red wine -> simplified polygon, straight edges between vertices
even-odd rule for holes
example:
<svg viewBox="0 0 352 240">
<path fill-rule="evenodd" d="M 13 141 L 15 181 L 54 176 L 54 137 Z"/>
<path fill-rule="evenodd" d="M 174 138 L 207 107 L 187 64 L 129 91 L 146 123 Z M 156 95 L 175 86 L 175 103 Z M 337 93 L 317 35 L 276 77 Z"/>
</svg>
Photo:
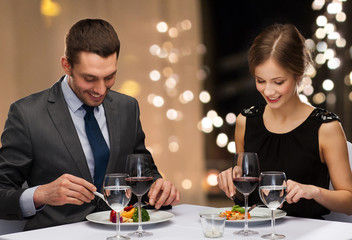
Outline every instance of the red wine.
<svg viewBox="0 0 352 240">
<path fill-rule="evenodd" d="M 257 177 L 240 177 L 238 178 L 233 178 L 233 182 L 237 190 L 243 194 L 249 194 L 254 191 L 258 184 L 259 180 L 259 178 Z"/>
<path fill-rule="evenodd" d="M 149 189 L 153 181 L 153 177 L 128 177 L 130 178 L 126 178 L 126 180 L 127 184 L 131 187 L 132 191 L 135 195 L 140 196 L 144 195 Z"/>
</svg>

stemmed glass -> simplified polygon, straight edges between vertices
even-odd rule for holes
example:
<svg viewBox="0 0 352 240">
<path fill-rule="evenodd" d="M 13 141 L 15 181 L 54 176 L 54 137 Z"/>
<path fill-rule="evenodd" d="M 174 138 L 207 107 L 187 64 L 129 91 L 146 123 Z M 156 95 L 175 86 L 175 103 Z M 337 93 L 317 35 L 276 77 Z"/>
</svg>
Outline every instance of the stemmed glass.
<svg viewBox="0 0 352 240">
<path fill-rule="evenodd" d="M 262 238 L 269 239 L 281 239 L 286 237 L 281 234 L 275 234 L 275 211 L 284 201 L 287 193 L 286 190 L 287 185 L 286 184 L 286 176 L 284 172 L 278 172 L 272 171 L 270 172 L 262 172 L 260 176 L 259 194 L 261 199 L 266 206 L 271 210 L 271 219 L 272 233 L 270 234 L 263 235 Z"/>
<path fill-rule="evenodd" d="M 128 235 L 137 237 L 150 236 L 154 234 L 144 231 L 141 224 L 142 220 L 141 211 L 141 199 L 144 194 L 149 190 L 153 181 L 153 173 L 152 160 L 150 155 L 144 154 L 129 154 L 127 160 L 126 167 L 126 171 L 129 175 L 129 178 L 126 179 L 128 184 L 131 188 L 132 192 L 137 196 L 138 200 L 138 228 L 136 232 L 130 233 Z"/>
<path fill-rule="evenodd" d="M 124 239 L 130 239 L 130 237 L 120 235 L 120 212 L 126 207 L 129 202 L 132 195 L 130 186 L 128 186 L 126 182 L 126 178 L 128 178 L 128 174 L 115 173 L 117 174 L 106 174 L 104 180 L 103 187 L 104 197 L 106 201 L 110 208 L 116 211 L 117 216 L 116 221 L 116 236 L 108 237 L 107 240 Z"/>
<path fill-rule="evenodd" d="M 255 190 L 258 185 L 260 171 L 259 168 L 259 163 L 258 158 L 256 153 L 244 152 L 242 153 L 236 153 L 234 157 L 233 166 L 232 170 L 233 182 L 235 186 L 237 191 L 241 192 L 244 196 L 245 202 L 245 214 L 244 229 L 240 231 L 234 233 L 234 234 L 248 236 L 258 234 L 258 232 L 248 229 L 248 198 L 249 194 Z"/>
</svg>

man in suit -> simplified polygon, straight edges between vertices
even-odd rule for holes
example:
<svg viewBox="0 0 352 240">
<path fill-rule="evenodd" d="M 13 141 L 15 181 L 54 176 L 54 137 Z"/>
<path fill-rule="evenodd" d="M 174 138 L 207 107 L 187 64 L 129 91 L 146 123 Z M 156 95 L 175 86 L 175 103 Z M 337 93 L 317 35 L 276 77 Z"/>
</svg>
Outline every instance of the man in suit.
<svg viewBox="0 0 352 240">
<path fill-rule="evenodd" d="M 95 211 L 107 210 L 106 204 L 94 196 L 93 192 L 101 189 L 101 182 L 94 180 L 99 175 L 96 166 L 100 164 L 89 135 L 85 117 L 88 113 L 87 107 L 92 109 L 105 150 L 106 164 L 103 168 L 103 173 L 124 172 L 127 155 L 133 153 L 150 154 L 144 144 L 145 136 L 140 123 L 138 103 L 134 98 L 109 90 L 115 84 L 120 43 L 114 28 L 106 21 L 98 19 L 85 19 L 74 24 L 66 35 L 65 55 L 61 60 L 61 64 L 66 74 L 50 88 L 19 100 L 11 105 L 1 140 L 3 145 L 0 151 L 0 219 L 28 219 L 25 229 L 33 229 L 80 221 L 84 220 L 86 215 Z M 158 208 L 164 205 L 175 205 L 180 199 L 179 193 L 173 184 L 162 179 L 153 161 L 154 181 L 148 194 L 150 204 Z M 22 185 L 26 180 L 28 188 L 22 190 Z"/>
</svg>

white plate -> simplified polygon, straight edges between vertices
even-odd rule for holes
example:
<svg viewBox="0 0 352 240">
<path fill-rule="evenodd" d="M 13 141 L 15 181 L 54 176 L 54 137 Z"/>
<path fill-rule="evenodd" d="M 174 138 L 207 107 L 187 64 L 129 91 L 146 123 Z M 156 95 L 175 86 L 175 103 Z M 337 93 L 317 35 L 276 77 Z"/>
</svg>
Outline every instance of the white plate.
<svg viewBox="0 0 352 240">
<path fill-rule="evenodd" d="M 258 222 L 271 220 L 271 210 L 267 208 L 263 207 L 258 207 L 253 209 L 250 213 L 252 219 L 248 219 L 248 222 Z M 211 214 L 218 213 L 226 211 L 231 211 L 232 207 L 227 207 L 229 208 L 216 208 L 205 210 L 199 213 L 200 214 Z M 287 215 L 285 211 L 277 209 L 276 211 L 275 209 L 275 219 L 278 219 L 283 217 Z M 233 223 L 237 223 L 244 222 L 244 218 L 243 220 L 226 220 L 226 222 Z"/>
<path fill-rule="evenodd" d="M 169 212 L 163 211 L 151 210 L 147 210 L 150 216 L 150 220 L 146 222 L 142 222 L 143 225 L 153 224 L 168 221 L 174 217 L 175 215 Z M 89 221 L 96 223 L 104 224 L 109 225 L 116 225 L 110 221 L 110 211 L 103 211 L 101 212 L 97 212 L 87 215 L 86 218 Z M 126 223 L 121 223 L 121 226 L 125 226 L 123 225 L 129 226 L 134 225 L 138 225 L 138 222 L 124 222 Z"/>
</svg>

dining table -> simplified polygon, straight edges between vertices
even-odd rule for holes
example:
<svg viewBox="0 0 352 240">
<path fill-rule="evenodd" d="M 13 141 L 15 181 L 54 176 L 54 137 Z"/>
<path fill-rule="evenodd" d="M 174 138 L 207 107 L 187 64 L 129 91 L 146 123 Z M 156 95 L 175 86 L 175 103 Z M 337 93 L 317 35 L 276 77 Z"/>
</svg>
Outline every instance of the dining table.
<svg viewBox="0 0 352 240">
<path fill-rule="evenodd" d="M 179 239 L 209 239 L 204 237 L 199 214 L 205 211 L 213 210 L 214 208 L 206 206 L 186 204 L 182 204 L 171 207 L 173 208 L 169 210 L 157 210 L 166 212 L 173 217 L 156 223 L 143 225 L 144 230 L 154 233 L 149 237 L 144 237 L 139 239 Z M 284 216 L 280 218 L 276 219 L 276 232 L 285 235 L 287 240 L 312 240 L 316 239 L 323 240 L 352 240 L 352 223 L 333 221 Z M 112 236 L 116 233 L 116 229 L 114 225 L 87 220 L 85 221 L 40 229 L 36 230 L 24 231 L 0 236 L 0 240 L 68 240 L 72 239 L 79 240 L 105 240 L 107 237 Z M 270 218 L 262 221 L 249 222 L 249 228 L 258 232 L 258 235 L 248 236 L 242 236 L 234 235 L 233 233 L 242 229 L 244 226 L 243 222 L 227 221 L 225 225 L 224 234 L 221 239 L 240 239 L 247 240 L 262 239 L 260 235 L 271 233 L 271 223 Z M 136 225 L 127 225 L 121 224 L 121 232 L 123 236 L 138 229 Z"/>
</svg>

